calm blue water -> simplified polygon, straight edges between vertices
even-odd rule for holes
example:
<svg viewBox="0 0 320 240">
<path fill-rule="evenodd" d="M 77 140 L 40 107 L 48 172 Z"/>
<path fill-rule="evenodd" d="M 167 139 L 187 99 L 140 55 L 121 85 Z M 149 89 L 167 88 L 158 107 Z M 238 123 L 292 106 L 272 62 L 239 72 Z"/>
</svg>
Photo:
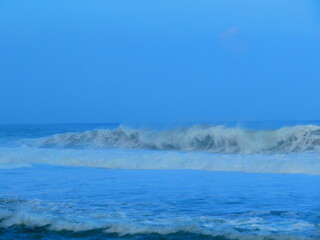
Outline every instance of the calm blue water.
<svg viewBox="0 0 320 240">
<path fill-rule="evenodd" d="M 268 239 L 320 239 L 320 127 L 315 123 L 278 123 L 248 123 L 240 126 L 234 123 L 225 125 L 169 126 L 161 125 L 137 126 L 125 126 L 117 124 L 29 125 L 4 125 L 0 127 L 0 239 Z"/>
</svg>

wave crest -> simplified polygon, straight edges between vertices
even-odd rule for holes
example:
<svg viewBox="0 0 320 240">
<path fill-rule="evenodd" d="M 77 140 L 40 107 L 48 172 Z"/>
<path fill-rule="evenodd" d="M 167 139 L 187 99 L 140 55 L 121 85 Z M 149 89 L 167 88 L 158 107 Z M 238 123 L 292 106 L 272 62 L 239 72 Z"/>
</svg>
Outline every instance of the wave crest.
<svg viewBox="0 0 320 240">
<path fill-rule="evenodd" d="M 320 150 L 320 127 L 313 125 L 307 125 L 288 127 L 272 130 L 252 130 L 240 128 L 230 128 L 223 126 L 196 125 L 191 127 L 160 131 L 156 131 L 136 129 L 132 129 L 124 127 L 120 127 L 112 130 L 100 129 L 82 132 L 73 132 L 57 134 L 42 138 L 36 140 L 36 145 L 40 147 L 53 148 L 51 147 L 68 148 L 119 148 L 136 149 L 159 150 L 207 151 L 211 152 L 220 153 L 283 153 L 313 151 Z"/>
</svg>

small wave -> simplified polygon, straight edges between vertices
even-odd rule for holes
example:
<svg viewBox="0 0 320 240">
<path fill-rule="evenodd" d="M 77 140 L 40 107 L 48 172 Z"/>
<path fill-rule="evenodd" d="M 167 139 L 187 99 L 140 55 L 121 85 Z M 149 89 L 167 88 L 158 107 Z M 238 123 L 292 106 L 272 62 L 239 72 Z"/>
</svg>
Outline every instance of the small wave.
<svg viewBox="0 0 320 240">
<path fill-rule="evenodd" d="M 112 212 L 96 213 L 92 214 L 84 209 L 79 209 L 69 204 L 43 202 L 39 200 L 28 200 L 0 199 L 0 229 L 13 229 L 18 226 L 30 229 L 41 228 L 41 232 L 49 231 L 58 232 L 85 232 L 92 231 L 94 234 L 98 231 L 105 234 L 117 234 L 118 236 L 139 235 L 169 235 L 180 234 L 198 236 L 207 236 L 216 237 L 219 239 L 285 239 L 299 239 L 299 237 L 293 237 L 295 234 L 303 232 L 317 232 L 317 224 L 297 218 L 289 217 L 278 219 L 276 226 L 266 212 L 249 212 L 249 214 L 217 216 L 199 216 L 195 217 L 183 216 L 160 218 L 155 217 L 151 219 L 137 218 L 132 218 L 122 213 Z"/>
<path fill-rule="evenodd" d="M 320 150 L 320 127 L 313 125 L 306 125 L 290 127 L 285 127 L 274 130 L 252 130 L 240 128 L 230 128 L 223 126 L 196 125 L 191 127 L 160 131 L 156 131 L 136 129 L 121 127 L 112 130 L 100 129 L 82 132 L 72 132 L 53 135 L 35 140 L 32 144 L 39 147 L 52 148 L 117 148 L 134 149 L 159 150 L 205 151 L 217 153 L 241 153 L 245 154 L 264 153 L 288 153 L 297 152 L 316 151 Z"/>
</svg>

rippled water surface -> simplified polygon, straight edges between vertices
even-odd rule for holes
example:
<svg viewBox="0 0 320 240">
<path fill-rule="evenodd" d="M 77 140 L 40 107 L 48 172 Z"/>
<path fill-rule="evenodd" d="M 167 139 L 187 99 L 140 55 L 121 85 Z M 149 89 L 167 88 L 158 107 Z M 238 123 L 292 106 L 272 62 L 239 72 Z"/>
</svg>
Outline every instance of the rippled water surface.
<svg viewBox="0 0 320 240">
<path fill-rule="evenodd" d="M 288 239 L 320 238 L 320 176 L 215 172 L 184 170 L 114 170 L 74 167 L 60 167 L 37 165 L 33 167 L 1 170 L 0 184 L 1 194 L 0 205 L 1 231 L 2 239 L 40 239 L 67 239 L 71 238 L 98 239 L 192 239 L 198 238 L 219 239 L 278 239 L 277 237 Z"/>
</svg>

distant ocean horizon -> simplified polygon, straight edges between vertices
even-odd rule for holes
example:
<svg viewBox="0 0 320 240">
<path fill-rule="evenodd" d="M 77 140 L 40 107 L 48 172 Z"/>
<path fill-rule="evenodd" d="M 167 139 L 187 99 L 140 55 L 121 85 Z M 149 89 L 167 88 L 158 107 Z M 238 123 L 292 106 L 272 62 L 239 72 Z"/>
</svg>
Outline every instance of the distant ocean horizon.
<svg viewBox="0 0 320 240">
<path fill-rule="evenodd" d="M 209 123 L 156 123 L 40 124 L 0 124 L 0 239 L 262 239 L 320 239 L 320 121 L 220 121 Z"/>
</svg>

